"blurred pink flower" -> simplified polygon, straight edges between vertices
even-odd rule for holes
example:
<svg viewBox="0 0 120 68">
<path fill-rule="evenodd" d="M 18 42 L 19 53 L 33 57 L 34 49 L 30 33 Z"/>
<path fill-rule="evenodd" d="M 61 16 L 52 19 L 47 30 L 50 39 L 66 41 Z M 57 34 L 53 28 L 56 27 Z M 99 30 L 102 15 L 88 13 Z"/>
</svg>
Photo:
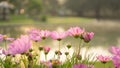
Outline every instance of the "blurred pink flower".
<svg viewBox="0 0 120 68">
<path fill-rule="evenodd" d="M 27 52 L 31 47 L 31 42 L 28 36 L 26 35 L 21 35 L 21 37 L 17 39 L 8 45 L 8 49 L 7 50 L 3 50 L 3 53 L 6 55 L 10 54 L 11 55 L 19 54 Z"/>
<path fill-rule="evenodd" d="M 74 63 L 73 68 L 88 68 L 87 65 L 83 64 L 75 64 Z"/>
<path fill-rule="evenodd" d="M 35 41 L 40 41 L 41 39 L 40 32 L 41 31 L 37 29 L 33 29 L 28 32 L 30 39 L 34 40 Z"/>
<path fill-rule="evenodd" d="M 52 68 L 52 63 L 49 61 L 41 61 L 41 64 L 45 65 L 47 68 Z"/>
<path fill-rule="evenodd" d="M 115 68 L 120 68 L 120 56 L 114 56 L 112 59 L 113 63 L 115 66 Z"/>
<path fill-rule="evenodd" d="M 0 34 L 0 41 L 3 41 L 3 36 L 4 35 Z"/>
<path fill-rule="evenodd" d="M 112 60 L 115 67 L 116 68 L 120 68 L 120 47 L 112 46 L 110 50 L 111 53 L 115 55 L 113 57 Z"/>
<path fill-rule="evenodd" d="M 16 39 L 12 38 L 6 38 L 6 40 L 10 41 L 14 41 Z"/>
<path fill-rule="evenodd" d="M 60 41 L 67 36 L 67 33 L 65 32 L 58 32 L 54 31 L 51 33 L 51 37 L 52 39 Z"/>
<path fill-rule="evenodd" d="M 82 35 L 83 40 L 86 42 L 88 42 L 93 38 L 94 34 L 93 32 L 84 32 Z"/>
<path fill-rule="evenodd" d="M 85 30 L 80 28 L 81 27 L 70 27 L 72 28 L 68 29 L 68 33 L 70 36 L 74 36 L 76 38 L 80 37 L 81 35 Z"/>
<path fill-rule="evenodd" d="M 43 47 L 43 48 L 45 52 L 49 52 L 50 51 L 50 47 L 47 46 Z"/>
<path fill-rule="evenodd" d="M 111 53 L 115 55 L 120 55 L 120 47 L 112 46 L 110 50 Z"/>
<path fill-rule="evenodd" d="M 50 31 L 46 30 L 41 30 L 40 32 L 40 36 L 42 39 L 46 39 L 46 37 L 50 36 Z"/>
<path fill-rule="evenodd" d="M 0 34 L 0 41 L 6 40 L 7 41 L 14 41 L 14 38 L 11 38 L 6 35 L 4 35 Z"/>
<path fill-rule="evenodd" d="M 105 63 L 111 60 L 111 57 L 109 56 L 104 56 L 100 55 L 96 57 L 98 58 L 97 59 L 103 63 Z"/>
</svg>

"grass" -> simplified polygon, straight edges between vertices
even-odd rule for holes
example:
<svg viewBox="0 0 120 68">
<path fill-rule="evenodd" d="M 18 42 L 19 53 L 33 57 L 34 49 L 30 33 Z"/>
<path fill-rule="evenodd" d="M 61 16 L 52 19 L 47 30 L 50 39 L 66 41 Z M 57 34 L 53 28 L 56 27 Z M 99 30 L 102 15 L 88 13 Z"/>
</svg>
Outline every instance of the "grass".
<svg viewBox="0 0 120 68">
<path fill-rule="evenodd" d="M 72 23 L 80 23 L 89 22 L 93 20 L 93 19 L 88 18 L 76 17 L 57 17 L 49 16 L 47 17 L 47 21 L 45 22 L 41 22 L 40 20 L 36 21 L 38 20 L 34 20 L 25 15 L 11 15 L 10 18 L 11 16 L 10 20 L 6 21 L 0 21 L 0 25 L 11 24 L 29 24 L 42 23 L 52 23 L 56 24 L 61 23 L 67 23 L 65 24 Z"/>
<path fill-rule="evenodd" d="M 94 19 L 80 17 L 48 17 L 48 21 L 46 22 L 50 23 L 48 22 L 53 23 L 68 23 L 66 24 L 71 23 L 80 23 L 89 22 L 93 20 Z"/>
<path fill-rule="evenodd" d="M 23 24 L 27 23 L 31 24 L 35 22 L 33 20 L 29 18 L 24 15 L 11 15 L 10 18 L 10 20 L 4 21 L 0 21 L 0 25 L 4 25 L 15 24 L 22 24 L 23 22 Z"/>
</svg>

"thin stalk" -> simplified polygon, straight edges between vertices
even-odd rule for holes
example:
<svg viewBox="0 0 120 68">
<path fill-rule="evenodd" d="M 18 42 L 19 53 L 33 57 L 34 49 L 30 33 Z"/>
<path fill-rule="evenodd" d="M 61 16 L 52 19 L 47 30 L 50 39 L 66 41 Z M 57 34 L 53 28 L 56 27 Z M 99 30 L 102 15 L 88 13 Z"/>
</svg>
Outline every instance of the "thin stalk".
<svg viewBox="0 0 120 68">
<path fill-rule="evenodd" d="M 86 60 L 87 56 L 87 51 L 88 53 L 90 46 L 89 48 L 89 44 L 88 42 L 86 46 L 88 47 L 86 47 L 85 56 L 84 56 Z"/>
<path fill-rule="evenodd" d="M 58 47 L 59 45 L 58 50 L 60 52 L 60 42 L 59 40 L 59 44 Z M 60 61 L 60 54 L 59 52 L 58 54 L 58 58 Z"/>
<path fill-rule="evenodd" d="M 39 57 L 39 63 L 40 65 L 41 58 L 40 53 L 41 55 L 41 51 L 40 50 Z"/>
<path fill-rule="evenodd" d="M 80 51 L 82 43 L 82 39 L 80 39 L 80 42 L 78 46 L 78 55 L 80 55 Z"/>
<path fill-rule="evenodd" d="M 21 57 L 24 64 L 24 67 L 27 68 L 27 63 L 25 55 L 22 55 Z"/>
<path fill-rule="evenodd" d="M 47 54 L 45 54 L 45 59 L 47 62 Z"/>
<path fill-rule="evenodd" d="M 35 51 L 38 55 L 37 59 L 38 59 L 39 59 L 39 60 L 37 60 L 38 65 L 39 63 L 40 65 L 40 56 L 41 50 L 39 53 L 39 49 L 35 49 L 39 47 L 39 42 L 38 41 L 33 43 L 36 45 L 33 46 L 33 50 L 35 50 Z"/>
<path fill-rule="evenodd" d="M 59 42 L 59 46 L 58 50 L 60 51 L 60 40 Z"/>
<path fill-rule="evenodd" d="M 104 68 L 105 68 L 105 64 L 104 63 Z"/>
</svg>

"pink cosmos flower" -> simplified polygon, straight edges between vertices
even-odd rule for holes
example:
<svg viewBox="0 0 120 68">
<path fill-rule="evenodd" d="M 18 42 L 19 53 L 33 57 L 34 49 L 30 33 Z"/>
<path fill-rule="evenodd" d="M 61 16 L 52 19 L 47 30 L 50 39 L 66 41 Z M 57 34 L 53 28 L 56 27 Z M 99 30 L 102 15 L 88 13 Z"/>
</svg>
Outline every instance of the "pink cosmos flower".
<svg viewBox="0 0 120 68">
<path fill-rule="evenodd" d="M 60 41 L 67 36 L 67 33 L 65 32 L 58 32 L 54 31 L 51 33 L 51 37 L 52 39 Z"/>
<path fill-rule="evenodd" d="M 82 35 L 83 40 L 86 42 L 88 42 L 93 38 L 94 34 L 93 32 L 84 32 Z"/>
<path fill-rule="evenodd" d="M 120 68 L 120 56 L 114 56 L 112 59 L 113 63 L 115 66 L 115 68 Z"/>
<path fill-rule="evenodd" d="M 28 32 L 29 34 L 30 39 L 31 39 L 35 41 L 40 41 L 41 39 L 40 32 L 41 31 L 37 29 L 33 29 Z"/>
<path fill-rule="evenodd" d="M 110 52 L 115 55 L 113 57 L 112 59 L 113 63 L 115 66 L 115 68 L 120 68 L 120 47 L 113 46 L 112 48 L 111 46 Z"/>
<path fill-rule="evenodd" d="M 110 50 L 111 53 L 115 55 L 120 55 L 120 47 L 118 47 L 112 46 Z"/>
<path fill-rule="evenodd" d="M 3 53 L 6 55 L 10 54 L 11 55 L 19 54 L 27 52 L 31 47 L 31 43 L 30 38 L 26 35 L 21 35 L 21 37 L 17 39 L 8 45 L 8 49 L 7 50 L 3 50 Z"/>
<path fill-rule="evenodd" d="M 4 35 L 0 34 L 0 41 L 6 40 L 7 41 L 14 41 L 14 38 L 11 38 L 6 35 Z"/>
<path fill-rule="evenodd" d="M 43 47 L 43 48 L 45 52 L 49 52 L 50 51 L 50 47 L 47 46 Z"/>
<path fill-rule="evenodd" d="M 10 41 L 14 41 L 16 39 L 12 38 L 6 38 L 6 40 Z"/>
<path fill-rule="evenodd" d="M 81 27 L 72 27 L 68 30 L 68 34 L 71 36 L 74 36 L 76 38 L 80 37 L 81 35 L 85 30 L 80 28 Z"/>
<path fill-rule="evenodd" d="M 104 56 L 101 55 L 97 56 L 97 59 L 103 63 L 105 63 L 109 61 L 110 61 L 111 57 L 107 56 Z"/>
<path fill-rule="evenodd" d="M 50 36 L 50 31 L 46 30 L 41 30 L 40 32 L 40 36 L 42 39 L 46 39 L 46 37 Z"/>
<path fill-rule="evenodd" d="M 73 68 L 88 68 L 87 65 L 83 64 L 75 64 L 74 63 Z"/>
</svg>

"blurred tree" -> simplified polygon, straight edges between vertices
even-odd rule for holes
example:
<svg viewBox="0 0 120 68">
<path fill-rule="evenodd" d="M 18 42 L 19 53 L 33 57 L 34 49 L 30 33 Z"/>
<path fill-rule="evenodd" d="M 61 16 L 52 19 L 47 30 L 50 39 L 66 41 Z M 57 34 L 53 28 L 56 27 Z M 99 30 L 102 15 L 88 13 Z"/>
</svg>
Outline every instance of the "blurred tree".
<svg viewBox="0 0 120 68">
<path fill-rule="evenodd" d="M 78 13 L 76 14 L 81 16 L 83 13 L 84 8 L 81 8 L 85 5 L 83 5 L 86 0 L 73 0 L 75 1 L 71 0 L 66 0 L 66 3 L 64 4 L 66 7 L 68 9 L 73 10 L 71 11 Z"/>
<path fill-rule="evenodd" d="M 7 0 L 15 6 L 15 12 L 16 14 L 20 14 L 20 10 L 26 8 L 28 6 L 26 6 L 29 1 L 30 0 Z"/>
<path fill-rule="evenodd" d="M 6 0 L 2 0 L 1 2 L 0 0 L 0 20 L 8 20 L 9 19 L 10 9 L 14 8 L 12 7 L 15 7 Z"/>
<path fill-rule="evenodd" d="M 58 0 L 42 0 L 43 9 L 43 13 L 48 14 L 56 15 L 57 11 L 59 8 L 59 4 Z"/>
<path fill-rule="evenodd" d="M 39 19 L 39 17 L 42 11 L 42 5 L 41 0 L 9 0 L 10 3 L 14 4 L 15 8 L 15 13 L 18 14 L 23 14 L 27 15 L 32 18 L 37 19 Z"/>
<path fill-rule="evenodd" d="M 50 5 L 51 7 L 50 6 L 50 11 L 52 15 L 56 15 L 57 12 L 59 8 L 59 2 L 56 0 L 49 0 Z"/>
<path fill-rule="evenodd" d="M 120 14 L 120 3 L 119 5 L 120 1 L 120 0 L 66 0 L 66 3 L 64 4 L 66 7 L 68 9 L 72 11 L 77 13 L 77 15 L 82 16 L 89 16 L 89 14 L 90 13 L 92 14 L 90 16 L 95 17 L 98 19 L 102 17 L 107 17 L 105 16 L 114 17 L 115 13 L 116 15 L 116 16 L 120 17 L 120 15 L 117 14 Z"/>
<path fill-rule="evenodd" d="M 40 15 L 41 11 L 42 13 L 42 8 L 41 1 L 39 0 L 29 0 L 29 1 L 26 7 L 25 6 L 26 12 L 26 13 L 32 16 L 35 16 Z"/>
</svg>

